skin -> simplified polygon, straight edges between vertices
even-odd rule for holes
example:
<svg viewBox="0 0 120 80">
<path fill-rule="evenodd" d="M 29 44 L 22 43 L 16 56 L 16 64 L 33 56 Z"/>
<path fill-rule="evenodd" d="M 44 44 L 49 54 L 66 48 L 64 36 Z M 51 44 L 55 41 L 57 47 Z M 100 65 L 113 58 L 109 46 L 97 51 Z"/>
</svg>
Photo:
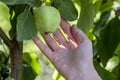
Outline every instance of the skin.
<svg viewBox="0 0 120 80">
<path fill-rule="evenodd" d="M 72 27 L 63 19 L 61 19 L 61 23 L 60 24 L 62 29 L 67 36 L 68 40 L 66 40 L 59 29 L 58 29 L 53 33 L 53 37 L 50 36 L 50 34 L 43 34 L 43 38 L 45 39 L 47 45 L 44 44 L 38 37 L 34 37 L 33 40 L 34 42 L 43 53 L 53 64 L 60 74 L 67 80 L 101 80 L 101 79 L 97 73 L 93 65 L 93 55 L 92 44 L 91 42 L 83 32 L 74 25 L 72 25 Z M 56 42 L 57 40 L 58 44 Z"/>
</svg>

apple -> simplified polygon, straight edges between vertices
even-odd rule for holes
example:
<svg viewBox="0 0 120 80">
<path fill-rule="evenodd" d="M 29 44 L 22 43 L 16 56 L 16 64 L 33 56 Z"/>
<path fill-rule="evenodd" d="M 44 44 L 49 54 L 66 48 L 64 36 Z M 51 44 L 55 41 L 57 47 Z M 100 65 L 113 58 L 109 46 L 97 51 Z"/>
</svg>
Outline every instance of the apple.
<svg viewBox="0 0 120 80">
<path fill-rule="evenodd" d="M 51 6 L 40 6 L 42 7 L 34 8 L 33 9 L 33 14 L 35 23 L 37 30 L 41 33 L 52 33 L 53 32 L 58 28 L 60 23 L 60 19 L 61 19 L 59 11 L 55 8 Z"/>
</svg>

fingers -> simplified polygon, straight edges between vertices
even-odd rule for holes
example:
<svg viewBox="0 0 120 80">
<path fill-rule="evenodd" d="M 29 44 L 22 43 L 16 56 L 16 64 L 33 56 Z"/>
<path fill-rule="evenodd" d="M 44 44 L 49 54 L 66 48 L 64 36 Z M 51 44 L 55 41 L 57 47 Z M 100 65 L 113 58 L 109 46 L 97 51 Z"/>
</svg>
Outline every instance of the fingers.
<svg viewBox="0 0 120 80">
<path fill-rule="evenodd" d="M 61 24 L 60 22 L 61 27 L 65 33 L 69 36 L 70 39 L 74 40 L 71 34 L 70 29 L 70 24 L 66 21 L 63 19 L 61 19 Z"/>
<path fill-rule="evenodd" d="M 64 46 L 66 47 L 70 46 L 67 44 L 67 42 L 65 38 L 59 29 L 58 29 L 53 33 L 54 37 L 59 44 Z"/>
<path fill-rule="evenodd" d="M 50 35 L 51 34 L 44 34 L 42 35 L 45 41 L 49 47 L 50 48 L 54 51 L 58 49 L 58 46 L 55 41 Z"/>
<path fill-rule="evenodd" d="M 60 23 L 62 30 L 63 28 L 64 34 L 65 32 L 68 36 L 69 41 L 69 45 L 72 47 L 75 47 L 76 46 L 75 42 L 76 44 L 75 38 L 74 40 L 72 33 L 71 35 L 70 24 L 63 19 L 61 19 L 61 25 Z"/>
<path fill-rule="evenodd" d="M 82 42 L 84 40 L 88 40 L 87 36 L 79 29 L 74 25 L 71 27 L 71 32 L 73 36 L 78 43 Z"/>
<path fill-rule="evenodd" d="M 53 53 L 51 49 L 42 42 L 38 37 L 34 37 L 33 40 L 33 41 L 37 46 L 44 54 L 46 57 L 52 61 L 53 59 L 53 54 L 51 53 Z"/>
</svg>

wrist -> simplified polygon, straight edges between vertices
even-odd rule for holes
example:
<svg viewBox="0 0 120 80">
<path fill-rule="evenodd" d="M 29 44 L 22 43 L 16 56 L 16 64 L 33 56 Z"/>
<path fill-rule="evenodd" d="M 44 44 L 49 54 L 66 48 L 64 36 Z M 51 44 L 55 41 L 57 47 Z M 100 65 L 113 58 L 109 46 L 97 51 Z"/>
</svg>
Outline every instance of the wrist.
<svg viewBox="0 0 120 80">
<path fill-rule="evenodd" d="M 77 75 L 72 74 L 74 75 L 70 76 L 64 80 L 86 80 L 82 78 L 84 78 L 84 77 L 80 75 L 82 74 L 75 74 Z"/>
<path fill-rule="evenodd" d="M 86 66 L 86 69 L 84 66 L 84 68 L 79 70 L 78 68 L 76 71 L 72 71 L 72 74 L 67 77 L 66 80 L 102 80 L 96 71 L 94 67 L 95 66 Z"/>
</svg>

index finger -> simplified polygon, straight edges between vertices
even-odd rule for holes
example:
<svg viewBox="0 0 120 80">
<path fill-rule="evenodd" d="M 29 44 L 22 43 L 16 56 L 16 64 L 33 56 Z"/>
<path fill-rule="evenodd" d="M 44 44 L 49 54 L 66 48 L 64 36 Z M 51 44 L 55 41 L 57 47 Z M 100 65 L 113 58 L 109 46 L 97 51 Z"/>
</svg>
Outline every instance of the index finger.
<svg viewBox="0 0 120 80">
<path fill-rule="evenodd" d="M 46 57 L 52 61 L 53 59 L 53 54 L 51 53 L 53 53 L 51 49 L 42 42 L 39 38 L 40 37 L 35 37 L 32 39 L 33 41 L 37 46 L 44 54 Z"/>
</svg>

